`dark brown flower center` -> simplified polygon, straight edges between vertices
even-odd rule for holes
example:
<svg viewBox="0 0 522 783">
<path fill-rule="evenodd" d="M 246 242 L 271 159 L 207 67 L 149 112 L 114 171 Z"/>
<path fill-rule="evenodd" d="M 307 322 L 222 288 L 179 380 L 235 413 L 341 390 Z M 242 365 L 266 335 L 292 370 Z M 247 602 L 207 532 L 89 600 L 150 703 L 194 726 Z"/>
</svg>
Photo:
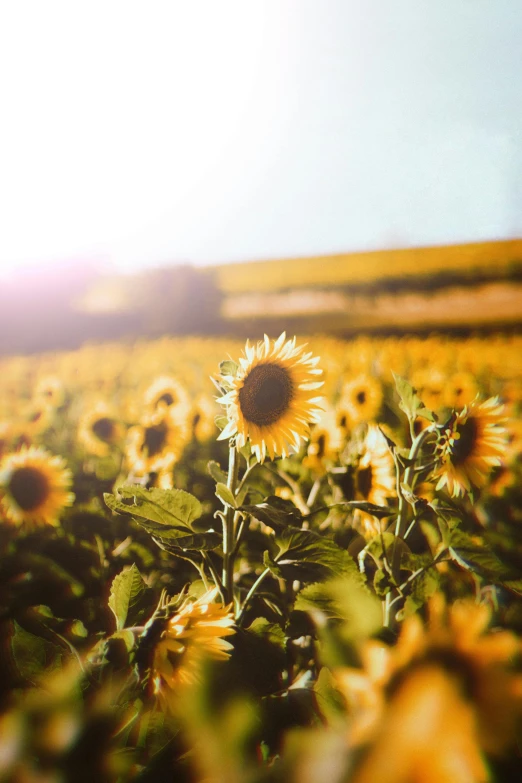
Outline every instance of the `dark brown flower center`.
<svg viewBox="0 0 522 783">
<path fill-rule="evenodd" d="M 167 428 L 165 424 L 161 424 L 153 426 L 145 428 L 145 433 L 143 445 L 143 450 L 146 450 L 149 457 L 151 457 L 161 453 L 165 445 L 166 440 Z"/>
<path fill-rule="evenodd" d="M 460 437 L 454 441 L 451 449 L 452 453 L 451 461 L 457 466 L 465 462 L 475 449 L 478 433 L 478 429 L 476 419 L 472 417 L 457 425 L 457 433 Z"/>
<path fill-rule="evenodd" d="M 362 468 L 357 471 L 356 481 L 357 485 L 357 490 L 365 499 L 368 498 L 372 488 L 373 476 L 373 472 L 372 467 L 370 464 L 368 467 Z"/>
<path fill-rule="evenodd" d="M 358 392 L 356 396 L 356 400 L 359 405 L 364 405 L 366 401 L 366 393 L 363 389 L 362 391 Z"/>
<path fill-rule="evenodd" d="M 278 421 L 288 409 L 293 396 L 293 385 L 288 371 L 279 365 L 266 363 L 255 366 L 248 374 L 244 380 L 244 384 L 238 395 L 241 412 L 245 420 L 260 426 L 268 426 Z"/>
<path fill-rule="evenodd" d="M 167 406 L 171 406 L 174 403 L 175 399 L 173 395 L 169 392 L 166 392 L 160 396 L 157 401 L 157 404 L 161 403 L 165 403 Z"/>
<path fill-rule="evenodd" d="M 113 420 L 107 417 L 102 417 L 97 419 L 92 426 L 92 431 L 97 438 L 105 442 L 109 442 L 113 439 L 115 432 L 115 425 Z"/>
<path fill-rule="evenodd" d="M 16 504 L 24 511 L 31 511 L 39 507 L 47 499 L 49 492 L 49 482 L 47 476 L 35 467 L 22 467 L 16 469 L 11 476 L 9 483 L 9 491 Z"/>
</svg>

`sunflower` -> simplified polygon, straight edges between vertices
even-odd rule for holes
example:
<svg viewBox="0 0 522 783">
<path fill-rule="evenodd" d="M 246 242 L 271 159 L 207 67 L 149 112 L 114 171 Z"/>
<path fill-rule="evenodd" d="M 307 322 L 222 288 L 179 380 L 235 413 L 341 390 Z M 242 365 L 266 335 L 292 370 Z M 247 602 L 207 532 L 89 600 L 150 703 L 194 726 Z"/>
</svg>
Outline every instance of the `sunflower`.
<svg viewBox="0 0 522 783">
<path fill-rule="evenodd" d="M 141 423 L 129 429 L 126 455 L 132 471 L 138 475 L 155 473 L 162 474 L 170 469 L 180 457 L 188 438 L 188 424 L 185 417 L 179 417 L 176 412 L 169 408 L 160 408 L 153 413 L 145 415 Z"/>
<path fill-rule="evenodd" d="M 392 648 L 374 640 L 366 641 L 361 651 L 362 669 L 340 668 L 335 673 L 335 680 L 346 700 L 351 719 L 350 741 L 355 745 L 372 742 L 369 752 L 354 778 L 357 783 L 376 780 L 392 783 L 407 780 L 452 782 L 456 779 L 475 781 L 487 780 L 482 754 L 502 755 L 516 739 L 517 724 L 522 714 L 522 676 L 512 668 L 512 657 L 522 653 L 521 641 L 510 631 L 487 632 L 491 616 L 489 607 L 469 601 L 458 601 L 448 609 L 440 593 L 429 603 L 429 624 L 425 626 L 417 614 L 404 620 L 396 645 Z M 463 771 L 461 776 L 455 777 L 455 768 Z"/>
<path fill-rule="evenodd" d="M 285 456 L 299 450 L 301 439 L 306 440 L 309 436 L 309 424 L 320 420 L 322 398 L 313 395 L 324 382 L 316 380 L 323 370 L 316 368 L 319 358 L 303 352 L 305 346 L 296 347 L 296 337 L 285 342 L 286 335 L 284 331 L 273 344 L 265 334 L 265 340 L 252 347 L 247 341 L 243 357 L 239 359 L 239 368 L 236 376 L 227 376 L 223 379 L 232 388 L 218 402 L 227 406 L 228 423 L 218 439 L 226 439 L 235 436 L 237 448 L 244 447 L 248 440 L 259 462 L 264 461 L 267 452 L 272 460 L 277 455 Z"/>
<path fill-rule="evenodd" d="M 158 376 L 153 382 L 146 391 L 144 400 L 147 408 L 152 411 L 162 407 L 169 408 L 172 406 L 185 410 L 190 406 L 189 396 L 185 388 L 179 381 L 172 377 L 168 376 Z"/>
<path fill-rule="evenodd" d="M 217 427 L 215 423 L 216 413 L 215 400 L 207 395 L 201 394 L 196 400 L 191 410 L 191 416 L 192 436 L 199 442 L 206 442 L 215 436 Z"/>
<path fill-rule="evenodd" d="M 504 426 L 503 407 L 497 397 L 481 402 L 477 398 L 454 417 L 441 438 L 439 449 L 441 465 L 437 473 L 439 479 L 436 489 L 446 488 L 452 496 L 456 497 L 470 491 L 473 486 L 480 488 L 486 484 L 488 475 L 492 467 L 501 465 L 501 458 L 506 448 L 508 436 Z"/>
<path fill-rule="evenodd" d="M 217 588 L 207 592 L 197 599 L 187 598 L 176 612 L 168 621 L 166 627 L 154 649 L 152 660 L 152 678 L 156 695 L 167 709 L 171 708 L 175 703 L 180 687 L 193 684 L 199 680 L 201 665 L 207 660 L 225 660 L 229 658 L 232 645 L 223 638 L 235 634 L 234 619 L 231 607 L 218 603 L 214 603 L 217 593 Z"/>
<path fill-rule="evenodd" d="M 365 373 L 344 385 L 338 404 L 339 409 L 345 411 L 349 421 L 354 426 L 363 422 L 370 422 L 375 420 L 381 408 L 383 399 L 383 393 L 381 384 L 376 378 L 371 375 Z"/>
<path fill-rule="evenodd" d="M 53 407 L 46 402 L 40 401 L 35 405 L 31 406 L 24 414 L 19 424 L 19 433 L 23 440 L 31 441 L 33 437 L 40 435 L 50 428 L 53 420 L 54 412 Z"/>
<path fill-rule="evenodd" d="M 125 431 L 123 425 L 118 420 L 109 405 L 101 401 L 95 404 L 83 414 L 78 423 L 78 440 L 83 446 L 87 453 L 100 457 L 107 456 L 112 448 L 122 442 Z"/>
<path fill-rule="evenodd" d="M 315 472 L 320 474 L 324 474 L 328 463 L 336 460 L 344 444 L 344 434 L 338 425 L 337 421 L 338 415 L 336 410 L 329 408 L 322 414 L 320 423 L 315 425 L 311 431 L 310 440 L 307 451 L 307 455 L 303 460 L 303 464 Z"/>
<path fill-rule="evenodd" d="M 478 386 L 476 380 L 470 373 L 462 372 L 458 372 L 451 376 L 446 382 L 444 392 L 444 400 L 447 407 L 460 410 L 466 405 L 472 402 L 477 395 L 478 391 Z"/>
<path fill-rule="evenodd" d="M 5 456 L 0 464 L 0 484 L 1 504 L 8 520 L 18 525 L 56 525 L 59 515 L 63 508 L 72 504 L 75 496 L 69 491 L 72 481 L 72 474 L 66 467 L 63 459 L 58 456 L 53 456 L 42 448 L 30 447 Z"/>
<path fill-rule="evenodd" d="M 62 382 L 57 376 L 45 376 L 39 381 L 35 389 L 34 399 L 50 406 L 53 408 L 58 408 L 63 404 L 65 397 L 65 390 Z"/>
</svg>

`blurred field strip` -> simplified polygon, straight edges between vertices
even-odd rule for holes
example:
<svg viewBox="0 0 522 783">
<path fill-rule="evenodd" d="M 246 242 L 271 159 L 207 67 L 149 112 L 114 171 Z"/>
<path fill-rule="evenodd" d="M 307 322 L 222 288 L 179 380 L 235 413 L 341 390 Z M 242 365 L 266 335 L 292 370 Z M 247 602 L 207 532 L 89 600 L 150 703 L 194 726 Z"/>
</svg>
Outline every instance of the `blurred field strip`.
<svg viewBox="0 0 522 783">
<path fill-rule="evenodd" d="M 409 280 L 418 282 L 424 279 L 427 284 L 430 279 L 438 276 L 461 279 L 500 279 L 522 273 L 522 239 L 467 244 L 364 252 L 228 264 L 219 266 L 216 270 L 217 287 L 224 293 L 231 295 L 252 291 L 263 292 L 281 291 L 286 289 L 341 286 L 380 286 L 388 281 L 395 280 L 405 283 Z"/>
</svg>

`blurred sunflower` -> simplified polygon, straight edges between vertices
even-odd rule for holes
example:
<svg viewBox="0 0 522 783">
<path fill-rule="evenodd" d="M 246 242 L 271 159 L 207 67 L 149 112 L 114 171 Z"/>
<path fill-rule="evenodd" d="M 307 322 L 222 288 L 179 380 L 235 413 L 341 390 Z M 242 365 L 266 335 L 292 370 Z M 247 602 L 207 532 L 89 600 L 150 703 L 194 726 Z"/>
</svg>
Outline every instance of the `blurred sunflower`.
<svg viewBox="0 0 522 783">
<path fill-rule="evenodd" d="M 474 400 L 479 390 L 476 380 L 470 373 L 463 372 L 459 372 L 452 375 L 446 382 L 444 390 L 444 400 L 445 404 L 448 408 L 460 410 L 460 409 Z"/>
<path fill-rule="evenodd" d="M 69 491 L 72 481 L 72 474 L 66 467 L 62 457 L 52 455 L 42 448 L 30 447 L 5 456 L 0 464 L 0 486 L 1 504 L 8 520 L 18 525 L 57 525 L 59 515 L 63 508 L 72 504 L 75 496 Z"/>
<path fill-rule="evenodd" d="M 176 612 L 168 621 L 166 627 L 154 649 L 152 660 L 152 677 L 155 692 L 166 709 L 171 709 L 179 698 L 179 687 L 193 684 L 199 680 L 201 665 L 207 660 L 225 660 L 229 658 L 232 645 L 223 638 L 235 634 L 233 613 L 230 606 L 214 602 L 217 594 L 217 588 L 207 592 L 197 599 L 187 598 Z"/>
<path fill-rule="evenodd" d="M 351 474 L 351 480 L 353 484 L 352 499 L 366 502 L 381 506 L 387 506 L 390 497 L 394 497 L 396 493 L 396 479 L 394 462 L 383 435 L 377 425 L 369 425 L 358 459 Z M 354 527 L 359 528 L 367 536 L 379 533 L 380 526 L 374 517 L 357 509 L 354 515 Z"/>
<path fill-rule="evenodd" d="M 111 448 L 122 443 L 125 432 L 124 426 L 116 417 L 111 407 L 100 400 L 84 413 L 78 422 L 78 440 L 82 445 L 87 453 L 100 457 L 107 456 L 110 452 Z"/>
<path fill-rule="evenodd" d="M 180 382 L 174 378 L 169 376 L 159 376 L 149 387 L 145 393 L 144 401 L 147 408 L 152 411 L 162 407 L 168 408 L 172 407 L 179 407 L 186 411 L 190 404 L 188 392 Z"/>
<path fill-rule="evenodd" d="M 188 434 L 187 419 L 176 416 L 174 411 L 168 408 L 161 408 L 153 413 L 146 415 L 140 423 L 129 429 L 126 454 L 131 470 L 139 475 L 155 473 L 162 474 L 170 469 L 178 461 L 187 442 Z"/>
<path fill-rule="evenodd" d="M 501 465 L 501 458 L 506 448 L 508 437 L 507 431 L 504 426 L 503 407 L 497 398 L 491 398 L 481 403 L 476 399 L 454 417 L 441 438 L 439 449 L 441 465 L 437 472 L 439 479 L 436 489 L 446 488 L 452 496 L 456 497 L 470 491 L 473 486 L 480 488 L 485 485 L 492 467 Z"/>
<path fill-rule="evenodd" d="M 349 421 L 354 426 L 363 422 L 370 422 L 375 420 L 381 408 L 383 399 L 383 393 L 381 383 L 373 376 L 366 373 L 360 375 L 356 378 L 343 386 L 340 398 L 338 404 L 339 409 L 345 411 Z"/>
<path fill-rule="evenodd" d="M 35 389 L 34 396 L 35 401 L 51 406 L 53 408 L 58 408 L 63 404 L 65 397 L 65 390 L 62 381 L 56 376 L 47 376 L 40 379 Z"/>
<path fill-rule="evenodd" d="M 355 745 L 373 742 L 354 779 L 358 783 L 380 780 L 384 783 L 401 783 L 406 780 L 452 783 L 456 780 L 483 781 L 490 780 L 481 754 L 502 755 L 516 740 L 516 729 L 522 713 L 522 675 L 512 668 L 512 658 L 522 653 L 522 642 L 510 631 L 486 632 L 491 616 L 489 608 L 469 601 L 458 601 L 447 610 L 442 594 L 437 594 L 429 603 L 429 624 L 425 627 L 417 614 L 404 620 L 396 645 L 392 648 L 373 640 L 367 641 L 361 651 L 363 669 L 340 668 L 335 673 L 336 682 L 346 701 L 351 718 L 350 741 Z"/>
<path fill-rule="evenodd" d="M 199 442 L 206 442 L 215 437 L 217 428 L 215 422 L 217 412 L 214 399 L 204 394 L 198 396 L 191 410 L 192 432 L 193 437 Z"/>
<path fill-rule="evenodd" d="M 34 437 L 39 435 L 49 429 L 52 423 L 54 415 L 54 408 L 46 402 L 41 401 L 28 409 L 22 417 L 19 423 L 18 429 L 18 433 L 23 442 L 30 442 Z"/>
<path fill-rule="evenodd" d="M 315 472 L 321 474 L 325 473 L 329 462 L 335 461 L 343 447 L 344 441 L 343 433 L 339 427 L 337 421 L 337 412 L 333 409 L 329 408 L 322 413 L 320 424 L 316 424 L 311 430 L 310 441 L 307 450 L 307 454 L 303 460 L 303 464 Z"/>
<path fill-rule="evenodd" d="M 273 344 L 265 334 L 265 340 L 252 347 L 247 341 L 243 357 L 239 359 L 239 368 L 236 376 L 227 376 L 223 379 L 229 384 L 230 391 L 216 401 L 227 406 L 228 424 L 217 439 L 227 439 L 235 436 L 237 448 L 243 447 L 248 441 L 259 462 L 264 461 L 267 452 L 272 460 L 277 455 L 284 456 L 300 448 L 301 439 L 306 440 L 309 436 L 309 424 L 320 420 L 322 398 L 314 396 L 316 390 L 324 383 L 316 378 L 323 373 L 316 366 L 320 358 L 303 352 L 305 346 L 296 347 L 296 337 L 285 342 L 286 336 L 283 332 Z"/>
</svg>

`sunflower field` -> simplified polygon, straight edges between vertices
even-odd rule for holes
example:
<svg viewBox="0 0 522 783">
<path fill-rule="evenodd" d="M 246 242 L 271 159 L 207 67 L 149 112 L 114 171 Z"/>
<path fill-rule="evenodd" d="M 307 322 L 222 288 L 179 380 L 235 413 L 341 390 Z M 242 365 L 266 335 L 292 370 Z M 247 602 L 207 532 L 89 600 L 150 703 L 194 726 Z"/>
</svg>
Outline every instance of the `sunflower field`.
<svg viewBox="0 0 522 783">
<path fill-rule="evenodd" d="M 484 336 L 362 337 L 348 341 L 322 336 L 303 338 L 277 334 L 244 344 L 234 339 L 193 337 L 86 345 L 76 351 L 0 358 L 0 780 L 16 783 L 106 782 L 255 783 L 456 783 L 522 780 L 522 335 L 503 333 Z"/>
</svg>

